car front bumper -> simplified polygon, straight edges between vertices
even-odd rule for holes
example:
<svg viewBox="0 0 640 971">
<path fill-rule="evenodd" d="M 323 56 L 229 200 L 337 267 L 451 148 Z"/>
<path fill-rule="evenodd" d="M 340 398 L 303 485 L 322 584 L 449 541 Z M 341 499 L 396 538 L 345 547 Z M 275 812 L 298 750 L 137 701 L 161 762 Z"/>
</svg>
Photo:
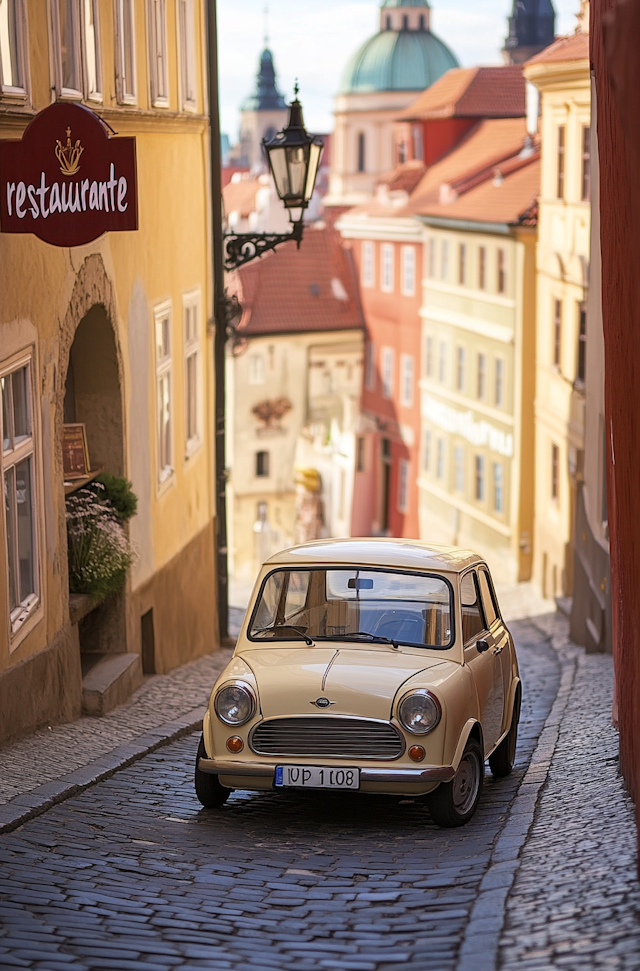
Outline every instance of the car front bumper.
<svg viewBox="0 0 640 971">
<path fill-rule="evenodd" d="M 362 786 L 366 786 L 369 791 L 388 791 L 387 786 L 417 786 L 426 785 L 430 787 L 437 783 L 450 781 L 455 776 L 455 769 L 451 766 L 427 766 L 414 768 L 389 766 L 381 768 L 360 765 L 360 781 Z M 260 788 L 270 788 L 274 782 L 276 765 L 287 764 L 290 759 L 275 763 L 225 760 L 200 758 L 199 769 L 204 772 L 217 775 L 229 780 L 234 779 L 233 787 Z M 243 780 L 244 785 L 236 780 Z"/>
</svg>

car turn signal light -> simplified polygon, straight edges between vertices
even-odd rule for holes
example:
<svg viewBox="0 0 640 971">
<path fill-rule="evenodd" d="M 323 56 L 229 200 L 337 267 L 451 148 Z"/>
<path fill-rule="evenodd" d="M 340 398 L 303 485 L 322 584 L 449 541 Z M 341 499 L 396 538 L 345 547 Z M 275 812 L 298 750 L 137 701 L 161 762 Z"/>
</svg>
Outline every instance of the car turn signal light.
<svg viewBox="0 0 640 971">
<path fill-rule="evenodd" d="M 425 756 L 425 750 L 422 746 L 414 745 L 409 750 L 409 756 L 412 760 L 416 762 L 420 762 L 424 760 Z"/>
<path fill-rule="evenodd" d="M 231 736 L 227 741 L 226 746 L 229 751 L 235 754 L 239 753 L 243 750 L 244 746 L 244 742 L 240 737 L 236 736 Z"/>
</svg>

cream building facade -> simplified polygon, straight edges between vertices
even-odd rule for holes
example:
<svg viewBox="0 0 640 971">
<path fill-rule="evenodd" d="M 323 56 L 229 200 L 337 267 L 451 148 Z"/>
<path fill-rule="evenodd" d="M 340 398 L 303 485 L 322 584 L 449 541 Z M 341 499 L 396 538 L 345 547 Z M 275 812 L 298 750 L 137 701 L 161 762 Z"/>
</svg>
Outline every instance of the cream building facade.
<svg viewBox="0 0 640 971">
<path fill-rule="evenodd" d="M 38 726 L 79 716 L 83 703 L 83 676 L 103 663 L 111 691 L 97 707 L 121 701 L 145 673 L 163 672 L 217 647 L 212 426 L 213 401 L 212 342 L 206 327 L 212 308 L 204 14 L 203 0 L 63 3 L 34 0 L 5 0 L 0 12 L 0 138 L 18 139 L 33 116 L 55 100 L 83 103 L 120 134 L 137 137 L 139 231 L 107 234 L 87 245 L 68 248 L 50 246 L 29 235 L 0 235 L 0 376 L 3 388 L 4 449 L 0 465 L 7 501 L 0 517 L 0 740 L 14 737 Z M 70 420 L 86 424 L 90 465 L 131 480 L 139 503 L 129 534 L 137 555 L 123 591 L 94 609 L 88 599 L 69 595 L 62 444 L 62 425 Z"/>
<path fill-rule="evenodd" d="M 525 77 L 538 88 L 541 98 L 540 126 L 542 151 L 542 168 L 537 256 L 536 431 L 536 508 L 534 538 L 535 556 L 534 575 L 546 597 L 569 596 L 573 589 L 573 530 L 578 482 L 583 476 L 584 462 L 586 347 L 586 308 L 589 292 L 591 151 L 590 84 L 588 22 L 588 5 L 584 5 L 577 34 L 561 38 L 525 65 Z"/>
</svg>

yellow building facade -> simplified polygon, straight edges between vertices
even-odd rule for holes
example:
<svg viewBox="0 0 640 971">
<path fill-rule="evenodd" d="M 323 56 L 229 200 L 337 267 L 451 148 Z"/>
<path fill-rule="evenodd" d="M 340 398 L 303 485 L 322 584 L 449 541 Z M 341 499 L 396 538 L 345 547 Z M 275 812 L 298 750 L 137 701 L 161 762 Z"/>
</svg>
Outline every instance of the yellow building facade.
<svg viewBox="0 0 640 971">
<path fill-rule="evenodd" d="M 85 104 L 119 134 L 137 138 L 138 232 L 107 233 L 91 244 L 69 248 L 52 247 L 30 235 L 0 235 L 0 378 L 3 390 L 3 452 L 0 465 L 6 499 L 0 519 L 0 740 L 80 714 L 88 673 L 105 689 L 97 710 L 123 699 L 145 673 L 161 673 L 217 647 L 213 470 L 213 349 L 207 324 L 212 308 L 204 7 L 202 0 L 83 0 L 6 0 L 0 7 L 0 139 L 19 139 L 33 116 L 56 100 Z M 131 479 L 139 508 L 128 529 L 135 556 L 124 590 L 92 610 L 87 598 L 69 597 L 62 442 L 64 423 L 85 423 L 90 467 Z"/>
<path fill-rule="evenodd" d="M 569 596 L 573 588 L 573 554 L 572 531 L 578 482 L 583 473 L 586 359 L 586 310 L 589 282 L 590 234 L 590 93 L 588 4 L 576 34 L 563 37 L 525 65 L 525 76 L 540 92 L 541 104 L 540 119 L 542 171 L 536 268 L 537 282 L 536 401 L 535 405 L 536 475 L 535 552 L 534 575 L 546 597 Z"/>
</svg>

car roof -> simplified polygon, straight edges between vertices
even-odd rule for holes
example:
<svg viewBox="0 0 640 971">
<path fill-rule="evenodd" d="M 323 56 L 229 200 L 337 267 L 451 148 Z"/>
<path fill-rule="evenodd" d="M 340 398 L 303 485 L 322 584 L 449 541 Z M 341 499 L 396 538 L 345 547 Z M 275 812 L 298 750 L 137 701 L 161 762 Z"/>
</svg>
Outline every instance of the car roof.
<svg viewBox="0 0 640 971">
<path fill-rule="evenodd" d="M 314 541 L 278 552 L 269 558 L 264 565 L 324 565 L 333 564 L 383 566 L 458 573 L 473 565 L 483 561 L 481 557 L 472 551 L 455 547 L 428 544 L 417 540 L 377 537 L 326 539 Z"/>
</svg>

